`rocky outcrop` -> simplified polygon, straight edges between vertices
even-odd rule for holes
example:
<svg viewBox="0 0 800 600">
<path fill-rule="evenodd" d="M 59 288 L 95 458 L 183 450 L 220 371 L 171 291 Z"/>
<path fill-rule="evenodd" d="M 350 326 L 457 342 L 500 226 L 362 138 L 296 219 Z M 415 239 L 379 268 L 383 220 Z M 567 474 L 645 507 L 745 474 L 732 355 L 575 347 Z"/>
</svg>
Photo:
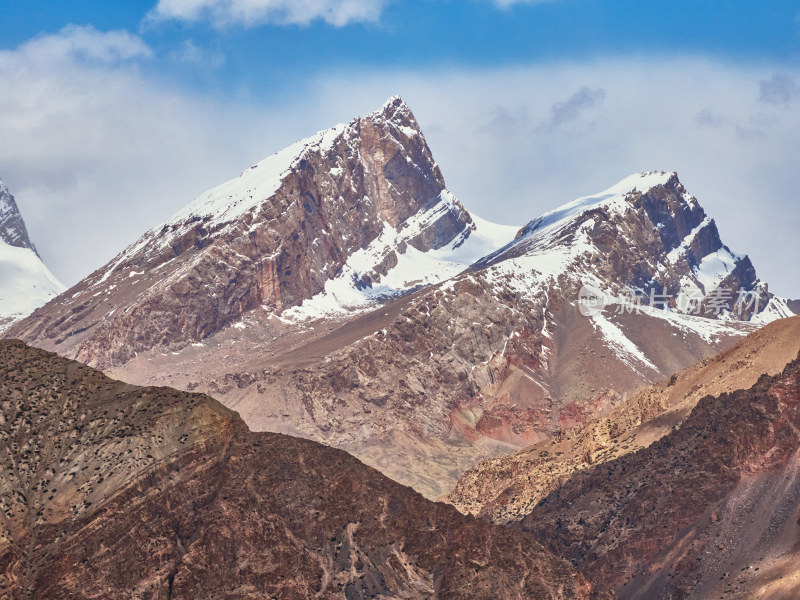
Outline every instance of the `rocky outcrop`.
<svg viewBox="0 0 800 600">
<path fill-rule="evenodd" d="M 0 442 L 5 449 L 0 459 L 0 595 L 5 598 L 265 598 L 279 599 L 400 597 L 409 598 L 609 598 L 567 563 L 544 550 L 531 536 L 466 517 L 446 505 L 429 502 L 411 490 L 397 484 L 343 452 L 284 435 L 250 433 L 241 418 L 209 397 L 165 388 L 141 388 L 114 381 L 89 368 L 12 340 L 0 342 Z"/>
<path fill-rule="evenodd" d="M 13 196 L 4 182 L 0 179 L 0 240 L 8 245 L 21 248 L 26 248 L 31 250 L 38 255 L 34 246 L 29 237 L 26 227 Z"/>
<path fill-rule="evenodd" d="M 771 588 L 770 598 L 795 598 L 800 588 L 798 581 L 770 581 L 759 573 L 762 569 L 775 573 L 787 564 L 798 565 L 800 534 L 797 527 L 800 474 L 800 357 L 775 376 L 763 375 L 752 388 L 700 399 L 682 425 L 647 448 L 578 472 L 538 504 L 519 524 L 595 578 L 615 588 L 623 598 L 754 598 Z"/>
</svg>

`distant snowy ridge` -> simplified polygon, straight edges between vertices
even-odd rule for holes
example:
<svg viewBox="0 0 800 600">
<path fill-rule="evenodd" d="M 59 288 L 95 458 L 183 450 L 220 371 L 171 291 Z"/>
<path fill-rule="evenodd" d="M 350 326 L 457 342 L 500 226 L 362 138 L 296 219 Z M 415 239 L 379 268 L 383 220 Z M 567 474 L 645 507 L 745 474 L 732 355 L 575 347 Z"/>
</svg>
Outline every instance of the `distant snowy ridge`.
<svg viewBox="0 0 800 600">
<path fill-rule="evenodd" d="M 491 266 L 496 273 L 525 274 L 525 287 L 535 282 L 555 281 L 566 272 L 583 279 L 585 283 L 595 285 L 605 293 L 613 295 L 628 291 L 645 292 L 649 290 L 616 281 L 603 281 L 592 266 L 605 253 L 591 236 L 599 221 L 607 221 L 617 217 L 624 222 L 627 211 L 642 210 L 632 205 L 633 193 L 645 194 L 660 186 L 674 185 L 681 196 L 681 209 L 684 213 L 701 215 L 701 221 L 663 255 L 645 257 L 654 277 L 647 283 L 657 285 L 660 276 L 677 270 L 676 265 L 683 262 L 686 271 L 680 279 L 680 289 L 676 295 L 684 294 L 705 301 L 743 262 L 750 263 L 747 257 L 733 252 L 719 240 L 714 220 L 703 213 L 696 199 L 684 190 L 675 172 L 648 172 L 629 176 L 599 194 L 582 197 L 543 214 L 523 228 L 518 239 L 478 262 L 478 266 Z M 762 312 L 752 318 L 754 322 L 763 323 L 792 314 L 785 299 L 772 296 L 768 305 L 762 305 Z M 692 247 L 702 235 L 713 243 L 711 251 L 698 257 Z M 633 249 L 635 242 L 626 238 L 624 230 L 618 229 L 614 232 Z M 765 284 L 756 280 L 753 286 L 760 291 L 765 290 Z M 591 214 L 598 211 L 604 212 L 602 219 L 594 219 Z M 668 225 L 667 220 L 655 223 L 657 230 Z M 500 262 L 510 258 L 515 261 L 509 264 Z M 721 313 L 720 318 L 726 318 L 729 314 Z"/>
<path fill-rule="evenodd" d="M 0 333 L 9 327 L 12 323 L 25 317 L 65 290 L 65 286 L 58 281 L 40 259 L 28 236 L 26 228 L 13 197 L 4 183 L 0 180 Z"/>
</svg>

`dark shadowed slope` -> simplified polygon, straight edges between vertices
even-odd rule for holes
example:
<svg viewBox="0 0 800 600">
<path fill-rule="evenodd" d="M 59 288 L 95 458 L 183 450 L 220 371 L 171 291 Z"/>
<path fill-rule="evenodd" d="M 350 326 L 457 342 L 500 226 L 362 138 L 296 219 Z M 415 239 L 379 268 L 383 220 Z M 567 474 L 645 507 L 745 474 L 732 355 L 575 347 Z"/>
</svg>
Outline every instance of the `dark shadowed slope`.
<svg viewBox="0 0 800 600">
<path fill-rule="evenodd" d="M 87 367 L 15 341 L 1 341 L 0 350 L 0 598 L 348 598 L 604 598 L 573 567 L 542 549 L 528 534 L 483 523 L 398 485 L 344 452 L 280 434 L 251 433 L 240 418 L 208 396 L 180 392 L 167 388 L 141 388 L 115 381 Z"/>
</svg>

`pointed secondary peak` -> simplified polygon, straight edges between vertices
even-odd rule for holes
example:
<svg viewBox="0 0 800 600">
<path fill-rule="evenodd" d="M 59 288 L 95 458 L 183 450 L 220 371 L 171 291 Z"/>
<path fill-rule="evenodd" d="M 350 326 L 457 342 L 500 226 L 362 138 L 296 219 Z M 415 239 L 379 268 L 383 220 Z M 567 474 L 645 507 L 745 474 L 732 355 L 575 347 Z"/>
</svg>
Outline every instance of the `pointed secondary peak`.
<svg viewBox="0 0 800 600">
<path fill-rule="evenodd" d="M 406 113 L 410 113 L 411 111 L 409 106 L 405 102 L 400 95 L 394 95 L 390 97 L 376 113 L 391 115 L 397 112 Z"/>
<path fill-rule="evenodd" d="M 0 241 L 15 247 L 25 248 L 37 253 L 36 249 L 29 237 L 24 221 L 13 196 L 8 189 L 4 182 L 0 179 Z"/>
<path fill-rule="evenodd" d="M 409 106 L 398 94 L 389 98 L 380 109 L 370 114 L 367 118 L 376 121 L 385 121 L 396 127 L 409 138 L 421 134 L 420 128 Z"/>
</svg>

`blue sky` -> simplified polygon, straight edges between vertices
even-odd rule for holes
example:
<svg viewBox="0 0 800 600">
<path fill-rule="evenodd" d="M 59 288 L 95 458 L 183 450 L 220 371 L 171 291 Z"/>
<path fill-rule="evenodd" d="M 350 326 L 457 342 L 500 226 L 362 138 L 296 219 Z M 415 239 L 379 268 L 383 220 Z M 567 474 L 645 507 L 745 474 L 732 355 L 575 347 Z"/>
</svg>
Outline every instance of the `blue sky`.
<svg viewBox="0 0 800 600">
<path fill-rule="evenodd" d="M 771 0 L 767 2 L 675 0 L 669 3 L 627 0 L 551 0 L 542 2 L 475 0 L 402 0 L 375 2 L 377 14 L 351 20 L 338 26 L 326 22 L 313 8 L 307 11 L 308 22 L 284 24 L 278 15 L 253 15 L 241 18 L 201 12 L 184 19 L 170 12 L 154 19 L 156 0 L 113 2 L 97 0 L 27 0 L 23 2 L 5 2 L 0 12 L 0 39 L 4 48 L 11 49 L 38 35 L 57 32 L 67 24 L 92 25 L 99 30 L 127 30 L 143 38 L 156 52 L 148 68 L 208 92 L 221 85 L 263 94 L 290 87 L 298 78 L 333 68 L 360 68 L 517 65 L 556 60 L 583 60 L 634 54 L 695 55 L 741 61 L 768 61 L 797 64 L 800 59 L 800 5 L 795 1 Z M 188 42 L 208 58 L 219 58 L 210 72 L 174 60 Z M 258 5 L 260 0 L 235 0 L 218 4 Z M 210 4 L 211 0 L 196 0 L 194 4 Z M 321 1 L 309 5 L 338 4 Z M 175 5 L 193 4 L 176 0 Z"/>
<path fill-rule="evenodd" d="M 650 169 L 677 170 L 687 187 L 718 222 L 724 240 L 734 251 L 750 254 L 758 272 L 779 293 L 800 298 L 798 271 L 800 211 L 795 182 L 800 154 L 800 4 L 793 2 L 549 0 L 541 3 L 507 0 L 144 0 L 117 2 L 93 0 L 4 2 L 0 3 L 0 158 L 0 175 L 17 197 L 38 248 L 57 276 L 71 285 L 209 187 L 234 176 L 251 163 L 314 131 L 371 111 L 394 93 L 403 95 L 417 115 L 451 190 L 476 214 L 519 226 L 546 210 L 578 196 L 602 190 L 632 172 Z"/>
</svg>

